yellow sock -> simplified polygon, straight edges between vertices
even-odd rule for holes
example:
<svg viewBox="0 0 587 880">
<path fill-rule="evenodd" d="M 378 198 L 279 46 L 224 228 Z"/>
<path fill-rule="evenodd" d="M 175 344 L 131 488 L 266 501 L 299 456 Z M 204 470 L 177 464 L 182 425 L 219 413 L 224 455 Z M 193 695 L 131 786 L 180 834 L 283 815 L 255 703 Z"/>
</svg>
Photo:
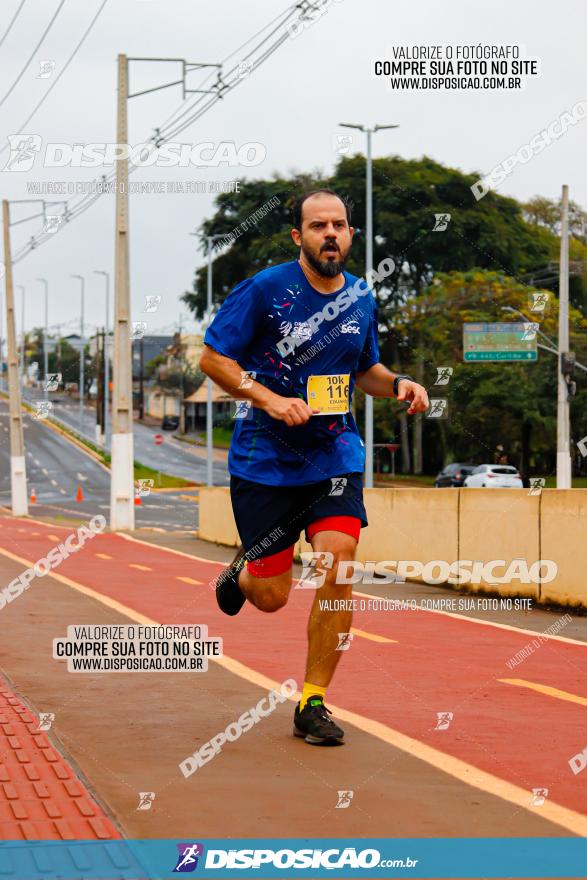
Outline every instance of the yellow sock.
<svg viewBox="0 0 587 880">
<path fill-rule="evenodd" d="M 303 710 L 310 697 L 315 696 L 321 696 L 324 701 L 327 688 L 308 682 L 304 682 L 302 694 L 300 702 L 300 711 Z"/>
</svg>

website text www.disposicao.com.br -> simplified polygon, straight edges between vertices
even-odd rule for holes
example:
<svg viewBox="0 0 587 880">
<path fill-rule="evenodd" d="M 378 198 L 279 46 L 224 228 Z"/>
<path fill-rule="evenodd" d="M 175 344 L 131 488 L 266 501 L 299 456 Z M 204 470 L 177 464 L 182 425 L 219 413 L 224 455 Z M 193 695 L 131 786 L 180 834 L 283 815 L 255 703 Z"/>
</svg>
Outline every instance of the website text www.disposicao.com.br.
<svg viewBox="0 0 587 880">
<path fill-rule="evenodd" d="M 299 849 L 282 848 L 278 849 L 209 849 L 206 854 L 204 868 L 209 869 L 256 869 L 264 865 L 270 865 L 276 868 L 289 869 L 321 869 L 332 870 L 339 869 L 414 868 L 419 860 L 409 857 L 394 859 L 382 859 L 379 851 L 371 848 L 358 850 L 353 847 L 340 848 L 316 849 L 315 848 Z"/>
</svg>

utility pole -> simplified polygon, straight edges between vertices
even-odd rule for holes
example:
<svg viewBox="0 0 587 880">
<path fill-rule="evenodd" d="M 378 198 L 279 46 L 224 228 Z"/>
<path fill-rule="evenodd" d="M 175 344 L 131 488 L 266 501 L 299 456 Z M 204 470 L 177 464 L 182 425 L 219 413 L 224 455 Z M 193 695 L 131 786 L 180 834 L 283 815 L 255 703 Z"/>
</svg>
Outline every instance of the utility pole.
<svg viewBox="0 0 587 880">
<path fill-rule="evenodd" d="M 111 495 L 110 526 L 113 531 L 134 528 L 134 479 L 131 336 L 130 317 L 128 160 L 119 158 L 116 163 L 115 293 L 113 383 L 112 408 L 111 465 Z M 128 143 L 127 103 L 128 97 L 128 63 L 126 55 L 118 54 L 117 134 L 117 144 Z"/>
<path fill-rule="evenodd" d="M 184 373 L 185 369 L 184 350 L 182 339 L 183 328 L 182 323 L 182 316 L 180 311 L 178 325 L 179 330 L 178 337 L 178 346 L 180 369 L 180 390 L 179 413 L 179 431 L 182 436 L 185 432 L 185 410 L 183 401 L 185 397 L 185 377 Z"/>
<path fill-rule="evenodd" d="M 84 277 L 78 274 L 73 274 L 70 276 L 80 280 L 81 284 L 81 307 L 80 330 L 81 339 L 80 340 L 80 356 L 79 379 L 79 411 L 80 433 L 83 437 L 84 427 L 84 386 L 85 382 L 84 369 L 84 303 L 85 281 Z"/>
<path fill-rule="evenodd" d="M 15 285 L 21 292 L 21 327 L 22 335 L 21 358 L 20 368 L 21 376 L 21 393 L 24 394 L 25 370 L 25 294 L 25 289 L 24 285 Z"/>
<path fill-rule="evenodd" d="M 115 292 L 111 457 L 111 506 L 110 526 L 113 531 L 134 528 L 134 475 L 132 385 L 132 351 L 130 342 L 129 245 L 128 158 L 118 158 L 116 162 Z M 129 99 L 177 85 L 181 83 L 184 97 L 191 92 L 209 93 L 186 88 L 186 76 L 189 72 L 209 67 L 220 69 L 221 64 L 205 64 L 188 62 L 183 59 L 136 57 L 130 58 L 120 53 L 117 60 L 118 71 L 117 116 L 117 144 L 128 144 L 127 104 Z M 164 63 L 175 62 L 181 65 L 182 78 L 174 82 L 129 94 L 128 68 L 130 62 L 160 62 Z"/>
<path fill-rule="evenodd" d="M 96 332 L 96 361 L 97 383 L 96 420 L 96 439 L 99 445 L 104 445 L 105 439 L 104 410 L 104 362 L 105 340 L 105 332 Z"/>
<path fill-rule="evenodd" d="M 106 284 L 105 291 L 106 297 L 105 320 L 105 338 L 104 359 L 105 363 L 104 374 L 104 419 L 103 426 L 105 442 L 108 430 L 109 414 L 109 344 L 110 337 L 109 322 L 109 280 L 110 276 L 107 271 L 99 270 L 94 270 L 94 274 L 104 275 Z"/>
<path fill-rule="evenodd" d="M 8 371 L 10 431 L 11 495 L 12 512 L 14 516 L 28 516 L 28 509 L 24 445 L 23 426 L 16 340 L 12 264 L 10 241 L 10 217 L 8 200 L 3 200 L 4 259 L 5 263 L 6 318 L 6 327 L 8 358 Z"/>
<path fill-rule="evenodd" d="M 372 278 L 373 262 L 373 215 L 372 192 L 372 134 L 383 129 L 390 129 L 400 127 L 396 125 L 376 125 L 372 128 L 363 125 L 340 123 L 342 127 L 357 129 L 367 134 L 366 181 L 366 277 L 368 281 Z M 371 395 L 365 393 L 365 488 L 373 488 L 373 399 Z"/>
<path fill-rule="evenodd" d="M 37 280 L 44 284 L 45 295 L 44 306 L 45 304 L 44 315 L 45 322 L 44 329 L 43 345 L 44 367 L 44 401 L 48 399 L 47 377 L 48 371 L 48 281 L 44 278 L 37 278 Z"/>
<path fill-rule="evenodd" d="M 139 378 L 139 420 L 144 421 L 144 340 L 141 335 L 139 342 L 139 367 L 140 371 Z"/>
<path fill-rule="evenodd" d="M 557 488 L 571 488 L 570 423 L 569 387 L 562 369 L 562 360 L 569 350 L 569 263 L 568 240 L 568 186 L 564 184 L 562 192 L 560 259 L 559 290 L 559 312 L 558 345 L 559 354 L 557 398 Z"/>
</svg>

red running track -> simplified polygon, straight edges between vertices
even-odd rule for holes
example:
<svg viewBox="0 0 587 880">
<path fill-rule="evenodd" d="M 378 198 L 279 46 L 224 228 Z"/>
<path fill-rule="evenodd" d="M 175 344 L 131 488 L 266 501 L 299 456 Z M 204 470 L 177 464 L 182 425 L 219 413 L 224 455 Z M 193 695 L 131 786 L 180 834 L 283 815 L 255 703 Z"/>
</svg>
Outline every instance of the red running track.
<svg viewBox="0 0 587 880">
<path fill-rule="evenodd" d="M 356 636 L 349 651 L 342 659 L 328 696 L 334 704 L 382 723 L 524 789 L 549 788 L 549 800 L 584 814 L 587 810 L 586 777 L 574 776 L 567 761 L 587 745 L 585 730 L 587 707 L 498 681 L 504 678 L 522 678 L 587 698 L 587 656 L 584 645 L 550 639 L 513 671 L 505 663 L 533 639 L 533 634 L 420 610 L 396 612 L 356 612 L 353 624 L 359 629 L 398 641 L 382 644 Z M 160 547 L 128 540 L 118 535 L 102 534 L 87 542 L 84 549 L 63 562 L 55 571 L 162 623 L 207 623 L 211 636 L 223 636 L 225 654 L 276 680 L 303 680 L 305 657 L 305 628 L 313 591 L 292 590 L 289 604 L 276 614 L 264 614 L 247 604 L 236 618 L 228 618 L 218 610 L 210 583 L 222 566 L 218 563 L 188 558 Z M 62 540 L 73 528 L 57 527 L 0 517 L 1 547 L 30 561 L 41 558 L 56 542 L 48 537 L 51 533 Z M 448 730 L 435 730 L 438 712 L 453 712 L 454 718 Z M 202 581 L 201 586 L 180 582 L 180 577 Z M 43 580 L 34 580 L 30 589 L 44 589 Z M 112 558 L 99 558 L 97 552 Z"/>
</svg>

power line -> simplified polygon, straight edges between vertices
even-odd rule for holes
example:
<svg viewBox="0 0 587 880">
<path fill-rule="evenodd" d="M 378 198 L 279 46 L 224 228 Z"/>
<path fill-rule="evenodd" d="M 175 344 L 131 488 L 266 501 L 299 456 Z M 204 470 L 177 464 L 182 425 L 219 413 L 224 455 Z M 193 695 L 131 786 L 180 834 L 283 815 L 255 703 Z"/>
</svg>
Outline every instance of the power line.
<svg viewBox="0 0 587 880">
<path fill-rule="evenodd" d="M 3 105 L 23 76 L 51 28 L 66 0 L 60 0 L 60 3 L 58 7 L 28 60 L 14 82 L 0 102 L 0 107 Z"/>
<path fill-rule="evenodd" d="M 279 19 L 284 19 L 283 23 L 291 14 L 293 10 L 292 7 L 288 7 L 285 11 L 281 13 L 225 57 L 220 63 L 224 64 L 231 58 L 239 52 L 270 27 Z M 179 105 L 161 125 L 159 129 L 161 131 L 175 124 L 202 99 L 197 99 L 187 108 L 184 106 L 185 102 Z M 200 85 L 201 88 L 213 78 L 214 74 L 212 73 L 206 76 Z M 183 109 L 183 111 L 175 120 L 174 117 Z"/>
<path fill-rule="evenodd" d="M 48 89 L 19 129 L 17 134 L 22 133 L 25 128 L 52 91 L 68 68 L 86 39 L 105 6 L 108 0 L 103 0 L 99 8 L 70 56 Z M 4 152 L 9 147 L 8 143 L 0 150 L 0 154 Z M 23 4 L 26 1 L 22 0 Z"/>
<path fill-rule="evenodd" d="M 183 131 L 215 104 L 223 98 L 224 94 L 232 90 L 243 79 L 240 69 L 240 64 L 235 64 L 226 75 L 231 81 L 225 81 L 219 73 L 217 85 L 207 96 L 209 99 L 205 104 L 183 123 L 161 136 L 160 129 L 155 129 L 155 133 L 149 140 L 159 146 Z M 67 208 L 62 216 L 65 221 L 69 222 L 79 216 L 91 207 L 104 193 L 99 191 L 82 197 L 71 209 Z M 19 262 L 31 251 L 55 235 L 55 231 L 48 233 L 43 230 L 35 236 L 31 236 L 29 242 L 18 250 L 13 257 L 13 263 Z M 293 15 L 300 9 L 300 2 L 290 6 L 278 18 L 283 20 L 244 57 L 246 61 L 263 47 L 270 37 Z M 267 60 L 290 36 L 286 31 L 266 49 L 260 57 L 250 64 L 250 73 Z M 115 180 L 116 172 L 114 169 L 109 175 L 102 175 L 100 182 L 106 186 Z M 185 112 L 194 109 L 206 96 L 200 96 Z M 129 163 L 129 174 L 134 172 L 139 167 Z M 244 45 L 250 43 L 255 37 L 251 37 Z M 237 49 L 227 57 L 235 54 Z M 271 25 L 277 19 L 272 19 Z M 56 232 L 61 230 L 61 225 Z"/>
<path fill-rule="evenodd" d="M 202 96 L 194 101 L 176 120 L 176 127 L 171 126 L 171 130 L 162 131 L 170 126 L 164 126 L 157 129 L 157 137 L 169 140 L 182 132 L 193 122 L 200 118 L 203 113 L 217 102 L 223 98 L 224 93 L 235 87 L 243 80 L 241 69 L 242 61 L 232 67 L 225 75 L 219 74 L 219 79 L 216 85 L 216 90 L 207 103 L 197 111 L 182 124 L 178 125 L 179 119 L 203 101 L 206 96 Z M 291 17 L 298 7 L 298 3 L 289 8 L 280 16 L 283 20 L 244 57 L 243 61 L 247 61 L 253 55 L 258 52 L 276 31 L 280 30 L 287 19 Z M 289 33 L 285 32 L 251 65 L 250 72 L 256 69 L 276 51 L 289 37 Z M 233 81 L 228 81 L 230 77 Z"/>
<path fill-rule="evenodd" d="M 0 40 L 0 47 L 1 47 L 9 33 L 20 12 L 23 7 L 26 0 L 21 0 L 21 1 L 16 11 L 3 36 Z"/>
</svg>

